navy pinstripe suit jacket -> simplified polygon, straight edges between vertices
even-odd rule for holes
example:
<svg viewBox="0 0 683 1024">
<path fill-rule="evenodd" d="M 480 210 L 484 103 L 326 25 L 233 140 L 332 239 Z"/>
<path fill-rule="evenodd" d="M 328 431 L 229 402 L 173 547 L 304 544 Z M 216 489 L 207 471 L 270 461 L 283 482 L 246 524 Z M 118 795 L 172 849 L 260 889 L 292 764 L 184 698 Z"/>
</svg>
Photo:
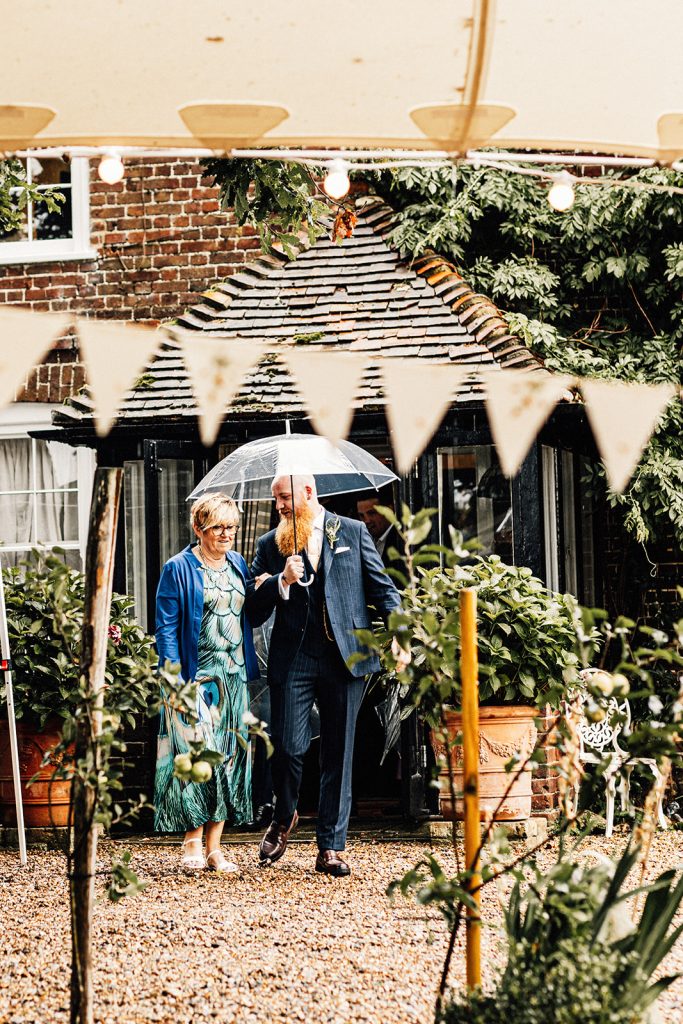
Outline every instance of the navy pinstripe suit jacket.
<svg viewBox="0 0 683 1024">
<path fill-rule="evenodd" d="M 321 557 L 323 561 L 325 601 L 328 619 L 341 655 L 345 660 L 353 653 L 365 651 L 353 633 L 353 629 L 369 629 L 371 625 L 370 605 L 385 617 L 400 604 L 399 594 L 392 580 L 388 577 L 368 531 L 362 522 L 339 516 L 341 524 L 333 549 L 324 535 Z M 275 530 L 259 539 L 252 569 L 254 577 L 267 572 L 271 576 L 256 591 L 252 599 L 260 614 L 276 610 L 268 662 L 268 681 L 277 685 L 284 680 L 301 643 L 306 624 L 309 598 L 306 588 L 292 585 L 288 601 L 279 596 L 278 579 L 286 561 L 275 543 Z M 355 678 L 381 669 L 377 655 L 371 655 L 349 668 Z M 333 516 L 325 512 L 325 526 Z"/>
</svg>

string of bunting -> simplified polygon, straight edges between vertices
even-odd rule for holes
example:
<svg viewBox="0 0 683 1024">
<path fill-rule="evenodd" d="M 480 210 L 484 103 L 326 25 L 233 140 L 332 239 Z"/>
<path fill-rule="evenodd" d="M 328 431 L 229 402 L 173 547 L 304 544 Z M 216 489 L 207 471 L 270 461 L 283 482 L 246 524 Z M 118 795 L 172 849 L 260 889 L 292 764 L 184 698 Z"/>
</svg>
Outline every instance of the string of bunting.
<svg viewBox="0 0 683 1024">
<path fill-rule="evenodd" d="M 675 383 L 651 385 L 579 378 L 545 371 L 504 370 L 472 365 L 435 363 L 337 351 L 325 352 L 241 339 L 211 338 L 177 327 L 156 329 L 60 314 L 37 314 L 17 307 L 1 307 L 0 312 L 0 407 L 10 403 L 31 369 L 45 357 L 57 339 L 75 326 L 90 390 L 96 433 L 106 436 L 127 393 L 169 337 L 179 345 L 198 408 L 200 437 L 207 447 L 215 441 L 227 409 L 240 390 L 246 377 L 267 353 L 276 353 L 291 374 L 316 431 L 337 442 L 348 435 L 362 378 L 370 365 L 379 366 L 392 445 L 399 472 L 408 472 L 433 435 L 466 379 L 474 376 L 483 389 L 491 430 L 503 473 L 514 476 L 555 405 L 573 389 L 579 389 L 611 489 L 617 493 L 625 490 L 643 451 L 670 401 L 680 392 Z"/>
</svg>

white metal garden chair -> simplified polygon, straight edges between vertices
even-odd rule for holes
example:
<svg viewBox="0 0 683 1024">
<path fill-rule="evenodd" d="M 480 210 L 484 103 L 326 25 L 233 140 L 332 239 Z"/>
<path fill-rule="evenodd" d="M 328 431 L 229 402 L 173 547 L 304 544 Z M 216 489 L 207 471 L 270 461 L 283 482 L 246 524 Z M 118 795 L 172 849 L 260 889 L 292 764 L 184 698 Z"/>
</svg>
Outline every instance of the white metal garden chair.
<svg viewBox="0 0 683 1024">
<path fill-rule="evenodd" d="M 599 722 L 589 722 L 583 713 L 583 705 L 586 699 L 586 692 L 581 690 L 574 697 L 570 705 L 575 716 L 580 743 L 579 759 L 583 763 L 599 765 L 609 756 L 609 762 L 603 776 L 606 788 L 606 822 L 605 835 L 608 839 L 613 833 L 615 798 L 618 787 L 622 811 L 631 814 L 635 811 L 630 798 L 630 778 L 635 764 L 642 764 L 653 774 L 655 786 L 659 784 L 663 776 L 655 759 L 643 757 L 632 757 L 619 743 L 619 737 L 630 728 L 632 718 L 628 699 L 615 697 L 603 698 L 599 701 L 606 713 L 604 719 Z M 660 792 L 656 810 L 657 820 L 660 827 L 666 829 L 669 823 L 663 812 L 663 792 Z M 582 680 L 587 681 L 595 669 L 586 669 L 581 672 Z M 574 814 L 578 810 L 579 784 L 574 792 Z"/>
</svg>

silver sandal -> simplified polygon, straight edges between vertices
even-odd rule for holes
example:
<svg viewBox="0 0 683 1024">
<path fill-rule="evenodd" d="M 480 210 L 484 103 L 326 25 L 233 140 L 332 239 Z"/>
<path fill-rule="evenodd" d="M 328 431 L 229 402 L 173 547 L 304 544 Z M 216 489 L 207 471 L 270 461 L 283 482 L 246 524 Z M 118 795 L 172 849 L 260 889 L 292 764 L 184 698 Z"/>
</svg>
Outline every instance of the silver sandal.
<svg viewBox="0 0 683 1024">
<path fill-rule="evenodd" d="M 204 870 L 207 864 L 201 849 L 202 838 L 193 838 L 195 839 L 186 840 L 182 842 L 183 855 L 180 862 L 180 868 L 183 873 L 188 874 L 192 874 Z M 195 854 L 185 852 L 186 847 L 196 843 L 200 843 L 200 854 Z"/>
<path fill-rule="evenodd" d="M 220 849 L 216 849 L 207 854 L 206 861 L 207 870 L 222 873 L 234 873 L 239 871 L 238 865 L 228 860 Z M 218 859 L 212 863 L 212 859 L 217 853 L 220 859 Z"/>
</svg>

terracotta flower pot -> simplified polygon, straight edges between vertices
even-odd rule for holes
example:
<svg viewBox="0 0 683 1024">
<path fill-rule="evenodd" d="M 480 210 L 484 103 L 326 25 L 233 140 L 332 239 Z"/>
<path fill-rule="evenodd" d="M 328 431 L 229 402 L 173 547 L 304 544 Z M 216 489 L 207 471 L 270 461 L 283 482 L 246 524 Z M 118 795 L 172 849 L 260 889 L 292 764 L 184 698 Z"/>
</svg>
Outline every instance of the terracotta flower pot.
<svg viewBox="0 0 683 1024">
<path fill-rule="evenodd" d="M 26 827 L 68 826 L 69 803 L 71 782 L 62 778 L 53 780 L 54 771 L 58 763 L 57 758 L 51 758 L 49 764 L 41 767 L 44 755 L 54 749 L 60 741 L 61 719 L 55 718 L 48 721 L 42 731 L 20 719 L 17 724 L 21 786 L 25 823 Z M 0 824 L 7 826 L 16 826 L 16 814 L 8 723 L 3 719 L 0 723 Z M 33 784 L 27 785 L 35 775 L 39 776 Z"/>
<path fill-rule="evenodd" d="M 515 753 L 523 759 L 533 750 L 536 742 L 535 709 L 527 706 L 485 707 L 479 709 L 480 732 L 479 751 L 479 788 L 481 815 L 482 819 L 492 816 L 498 821 L 525 820 L 531 816 L 532 785 L 532 771 L 530 765 L 519 775 L 501 806 L 496 810 L 512 779 L 512 775 L 505 771 L 505 765 Z M 451 796 L 446 755 L 446 743 L 432 730 L 431 740 L 439 770 L 439 801 L 441 813 L 446 820 L 462 820 L 464 816 L 462 762 L 462 745 L 454 746 L 454 741 L 462 726 L 462 718 L 459 712 L 451 710 L 445 712 L 451 764 L 454 775 L 455 807 Z"/>
</svg>

